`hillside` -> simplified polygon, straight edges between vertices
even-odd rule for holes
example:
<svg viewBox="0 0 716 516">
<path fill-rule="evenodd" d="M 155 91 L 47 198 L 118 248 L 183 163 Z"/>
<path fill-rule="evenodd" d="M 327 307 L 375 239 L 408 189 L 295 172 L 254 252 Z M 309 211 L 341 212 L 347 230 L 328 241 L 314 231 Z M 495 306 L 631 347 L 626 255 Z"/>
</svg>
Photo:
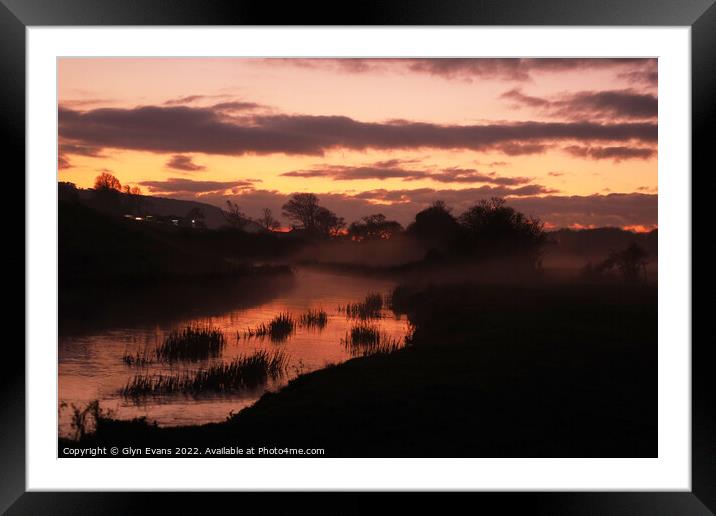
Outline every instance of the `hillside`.
<svg viewBox="0 0 716 516">
<path fill-rule="evenodd" d="M 209 229 L 216 229 L 226 225 L 226 221 L 221 209 L 215 206 L 205 203 L 167 198 L 141 195 L 131 197 L 136 198 L 140 213 L 149 214 L 156 216 L 174 216 L 185 217 L 192 209 L 200 209 L 204 215 L 204 222 Z M 92 189 L 77 189 L 79 199 L 84 203 L 90 204 L 95 202 L 95 191 Z M 125 198 L 130 197 L 125 194 L 118 194 Z"/>
<path fill-rule="evenodd" d="M 60 283 L 66 286 L 110 281 L 133 284 L 173 278 L 192 278 L 244 274 L 254 270 L 252 263 L 258 259 L 266 262 L 266 257 L 280 258 L 286 255 L 295 243 L 290 240 L 278 238 L 275 234 L 251 234 L 234 230 L 203 230 L 137 221 L 100 212 L 80 202 L 58 201 L 59 263 Z"/>
</svg>

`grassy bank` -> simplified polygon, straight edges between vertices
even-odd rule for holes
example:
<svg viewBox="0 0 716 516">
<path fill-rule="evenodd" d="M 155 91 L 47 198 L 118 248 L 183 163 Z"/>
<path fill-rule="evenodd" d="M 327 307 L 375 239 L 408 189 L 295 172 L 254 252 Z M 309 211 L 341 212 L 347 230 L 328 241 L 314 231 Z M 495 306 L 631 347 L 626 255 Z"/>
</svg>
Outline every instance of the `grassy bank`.
<svg viewBox="0 0 716 516">
<path fill-rule="evenodd" d="M 464 285 L 398 289 L 390 301 L 397 311 L 407 313 L 415 328 L 409 347 L 394 352 L 363 357 L 299 377 L 277 393 L 264 395 L 258 402 L 222 423 L 194 427 L 158 428 L 141 421 L 127 422 L 102 419 L 94 435 L 86 436 L 80 444 L 61 439 L 60 447 L 99 444 L 110 446 L 277 446 L 326 448 L 326 456 L 625 457 L 644 457 L 657 455 L 657 289 L 649 286 L 563 284 L 523 286 Z"/>
</svg>

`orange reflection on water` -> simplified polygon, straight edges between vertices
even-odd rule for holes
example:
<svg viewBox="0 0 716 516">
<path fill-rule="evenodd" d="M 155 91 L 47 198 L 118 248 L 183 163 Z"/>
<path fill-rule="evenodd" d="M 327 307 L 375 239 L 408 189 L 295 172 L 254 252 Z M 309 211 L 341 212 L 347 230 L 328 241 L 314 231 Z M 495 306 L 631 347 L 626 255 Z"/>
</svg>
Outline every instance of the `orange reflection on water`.
<svg viewBox="0 0 716 516">
<path fill-rule="evenodd" d="M 228 307 L 224 313 L 212 307 L 212 315 L 204 315 L 199 305 L 196 316 L 186 316 L 173 320 L 156 322 L 152 316 L 159 307 L 136 305 L 135 312 L 143 311 L 143 317 L 137 318 L 135 314 L 125 322 L 120 320 L 96 329 L 61 336 L 59 343 L 59 401 L 68 406 L 60 409 L 59 431 L 63 436 L 71 433 L 71 405 L 82 407 L 92 400 L 98 399 L 102 408 L 112 410 L 114 417 L 125 419 L 146 416 L 148 420 L 165 426 L 196 424 L 222 421 L 229 415 L 255 402 L 265 391 L 278 389 L 295 376 L 350 359 L 353 354 L 342 341 L 356 321 L 348 319 L 337 307 L 363 300 L 368 293 L 389 294 L 394 285 L 390 280 L 352 276 L 300 269 L 295 272 L 295 280 L 268 301 L 255 283 L 247 288 L 256 289 L 256 306 Z M 279 348 L 290 356 L 286 375 L 254 390 L 196 396 L 176 394 L 134 400 L 124 398 L 118 393 L 135 374 L 169 374 L 189 372 L 220 362 L 229 362 L 236 357 L 263 349 L 272 352 Z M 227 341 L 221 356 L 196 362 L 153 362 L 145 366 L 128 366 L 123 360 L 124 355 L 147 350 L 150 354 L 172 330 L 180 330 L 192 324 L 206 325 L 220 329 Z M 290 313 L 295 319 L 310 309 L 323 309 L 329 317 L 324 329 L 299 327 L 283 342 L 275 342 L 268 338 L 247 338 L 246 329 L 268 322 L 280 313 Z M 406 318 L 398 318 L 384 307 L 380 319 L 374 322 L 385 336 L 402 341 L 409 329 Z"/>
</svg>

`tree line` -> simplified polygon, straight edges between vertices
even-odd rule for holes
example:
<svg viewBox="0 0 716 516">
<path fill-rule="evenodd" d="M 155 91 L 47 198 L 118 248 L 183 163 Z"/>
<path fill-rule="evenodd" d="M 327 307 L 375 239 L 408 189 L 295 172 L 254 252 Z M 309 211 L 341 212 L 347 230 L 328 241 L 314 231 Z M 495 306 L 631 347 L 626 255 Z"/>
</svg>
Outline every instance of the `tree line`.
<svg viewBox="0 0 716 516">
<path fill-rule="evenodd" d="M 291 230 L 302 234 L 309 239 L 345 238 L 356 242 L 386 240 L 402 235 L 414 238 L 422 242 L 428 250 L 426 260 L 438 260 L 448 257 L 459 257 L 488 259 L 510 256 L 535 269 L 540 267 L 544 248 L 550 241 L 539 218 L 527 216 L 507 205 L 504 199 L 495 197 L 478 201 L 465 211 L 456 215 L 451 208 L 439 200 L 417 213 L 413 221 L 406 227 L 380 213 L 365 216 L 349 224 L 343 218 L 320 204 L 318 196 L 312 193 L 295 193 L 283 204 L 281 213 L 290 223 Z M 644 276 L 648 254 L 635 244 L 627 249 L 613 253 L 604 261 L 595 265 L 590 263 L 583 269 L 583 276 L 593 278 L 603 276 L 614 270 L 619 270 L 625 279 L 633 280 Z M 252 222 L 270 233 L 281 228 L 281 224 L 269 208 L 265 208 L 259 217 L 254 219 L 247 216 L 237 203 L 228 200 L 222 212 L 228 226 L 237 230 L 245 229 Z M 102 202 L 111 202 L 110 197 L 120 192 L 141 203 L 141 190 L 137 187 L 122 186 L 118 179 L 106 171 L 95 179 L 95 189 Z M 204 227 L 201 209 L 194 207 L 188 216 L 196 227 Z"/>
</svg>

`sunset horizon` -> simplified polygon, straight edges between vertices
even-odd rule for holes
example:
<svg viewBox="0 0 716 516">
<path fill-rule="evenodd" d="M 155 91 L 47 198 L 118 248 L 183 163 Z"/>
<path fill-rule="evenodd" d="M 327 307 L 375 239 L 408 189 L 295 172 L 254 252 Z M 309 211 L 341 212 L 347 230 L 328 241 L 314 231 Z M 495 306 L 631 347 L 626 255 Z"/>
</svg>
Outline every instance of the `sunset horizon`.
<svg viewBox="0 0 716 516">
<path fill-rule="evenodd" d="M 229 200 L 254 219 L 267 207 L 279 218 L 285 201 L 295 193 L 316 193 L 321 203 L 350 222 L 379 212 L 407 227 L 417 212 L 442 200 L 458 215 L 481 200 L 499 197 L 521 212 L 541 219 L 546 229 L 616 227 L 641 232 L 657 229 L 657 127 L 658 112 L 656 59 L 377 59 L 126 58 L 63 58 L 58 61 L 58 179 L 91 189 L 97 175 L 106 172 L 146 195 L 201 202 L 224 208 Z M 280 218 L 281 227 L 289 227 L 288 219 Z"/>
</svg>

